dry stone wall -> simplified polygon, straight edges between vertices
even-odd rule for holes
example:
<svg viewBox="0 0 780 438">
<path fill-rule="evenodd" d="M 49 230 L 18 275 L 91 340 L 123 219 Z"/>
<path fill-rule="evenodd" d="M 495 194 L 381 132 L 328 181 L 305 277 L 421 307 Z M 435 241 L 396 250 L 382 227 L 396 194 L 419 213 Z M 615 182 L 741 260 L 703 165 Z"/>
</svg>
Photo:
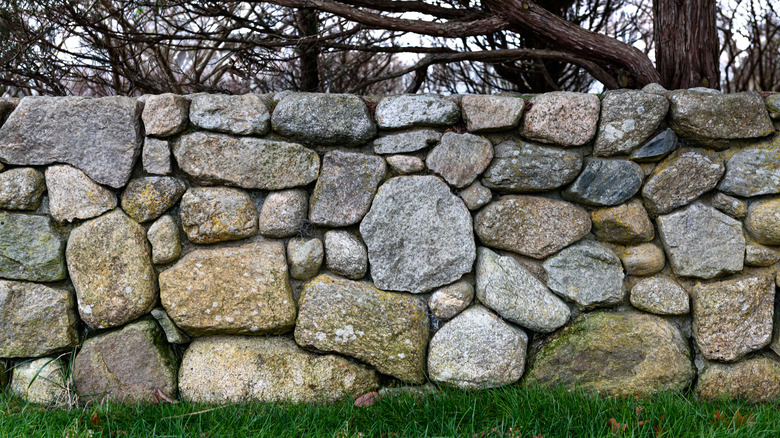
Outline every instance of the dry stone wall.
<svg viewBox="0 0 780 438">
<path fill-rule="evenodd" d="M 663 390 L 693 391 L 703 398 L 729 396 L 777 401 L 780 389 L 780 315 L 775 308 L 780 237 L 780 95 L 723 94 L 707 89 L 668 91 L 654 85 L 644 90 L 611 90 L 602 96 L 564 92 L 527 96 L 465 96 L 405 95 L 382 97 L 284 92 L 273 95 L 160 95 L 137 98 L 30 97 L 0 100 L 0 387 L 40 404 L 73 401 L 72 386 L 83 400 L 153 401 L 163 396 L 208 402 L 260 400 L 321 401 L 402 385 L 446 385 L 474 389 L 514 384 L 579 387 L 609 395 L 647 395 Z"/>
</svg>

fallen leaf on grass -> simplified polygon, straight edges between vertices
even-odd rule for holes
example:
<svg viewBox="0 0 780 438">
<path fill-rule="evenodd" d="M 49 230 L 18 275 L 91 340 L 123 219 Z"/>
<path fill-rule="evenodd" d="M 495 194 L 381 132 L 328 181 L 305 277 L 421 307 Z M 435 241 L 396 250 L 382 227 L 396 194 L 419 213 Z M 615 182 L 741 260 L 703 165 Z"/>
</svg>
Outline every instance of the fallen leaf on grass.
<svg viewBox="0 0 780 438">
<path fill-rule="evenodd" d="M 742 415 L 740 414 L 739 410 L 737 410 L 734 417 L 734 423 L 735 427 L 740 427 L 744 425 L 752 416 L 752 414 Z M 750 426 L 751 422 L 747 422 L 748 426 Z"/>
<path fill-rule="evenodd" d="M 638 405 L 635 407 L 635 411 L 637 419 L 641 418 L 641 416 L 644 410 L 644 407 L 640 405 Z"/>
<path fill-rule="evenodd" d="M 373 405 L 378 401 L 380 397 L 377 391 L 369 392 L 362 395 L 355 399 L 354 406 L 359 407 L 369 407 Z"/>
<path fill-rule="evenodd" d="M 658 425 L 655 426 L 656 437 L 660 437 L 664 434 L 664 430 L 662 424 L 662 423 L 664 419 L 664 414 L 660 415 L 658 421 Z"/>
<path fill-rule="evenodd" d="M 95 427 L 100 429 L 101 427 L 101 422 L 97 412 L 93 412 L 89 421 L 91 425 Z"/>
<path fill-rule="evenodd" d="M 621 433 L 626 430 L 627 424 L 622 423 L 618 422 L 615 418 L 611 418 L 607 421 L 613 434 L 623 434 Z"/>
</svg>

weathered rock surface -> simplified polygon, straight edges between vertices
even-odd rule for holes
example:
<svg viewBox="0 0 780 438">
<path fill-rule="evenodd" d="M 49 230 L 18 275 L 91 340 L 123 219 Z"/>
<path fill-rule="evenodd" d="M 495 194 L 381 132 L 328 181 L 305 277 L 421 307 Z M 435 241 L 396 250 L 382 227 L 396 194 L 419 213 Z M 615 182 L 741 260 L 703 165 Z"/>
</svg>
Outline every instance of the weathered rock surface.
<svg viewBox="0 0 780 438">
<path fill-rule="evenodd" d="M 147 233 L 147 238 L 152 248 L 152 263 L 157 264 L 162 264 L 169 263 L 178 258 L 181 252 L 181 247 L 178 226 L 170 215 L 164 215 L 152 224 Z"/>
<path fill-rule="evenodd" d="M 548 276 L 548 287 L 558 294 L 575 302 L 580 309 L 590 309 L 601 306 L 608 306 L 619 302 L 624 298 L 623 283 L 624 275 L 620 259 L 608 248 L 602 244 L 588 240 L 583 240 L 570 247 L 566 248 L 543 264 Z"/>
<path fill-rule="evenodd" d="M 534 331 L 548 333 L 553 331 L 564 325 L 569 320 L 570 311 L 567 305 L 513 258 L 499 255 L 483 247 L 478 250 L 476 270 L 476 296 L 482 304 L 495 311 L 505 319 Z"/>
<path fill-rule="evenodd" d="M 330 230 L 325 233 L 325 249 L 326 267 L 334 273 L 348 278 L 354 280 L 358 280 L 364 277 L 368 268 L 368 263 L 366 247 L 355 235 L 347 231 L 341 230 Z"/>
<path fill-rule="evenodd" d="M 75 388 L 82 400 L 100 402 L 141 402 L 152 403 L 158 400 L 153 393 L 158 389 L 171 398 L 176 397 L 178 364 L 174 353 L 165 340 L 164 333 L 152 319 L 144 319 L 117 330 L 102 334 L 86 340 L 76 357 L 73 367 Z"/>
<path fill-rule="evenodd" d="M 519 123 L 525 106 L 524 99 L 512 96 L 492 95 L 466 95 L 461 99 L 462 115 L 468 131 L 473 132 L 486 132 L 497 131 L 515 128 Z"/>
<path fill-rule="evenodd" d="M 525 113 L 520 134 L 529 139 L 546 143 L 552 143 L 566 147 L 583 145 L 591 140 L 596 133 L 600 107 L 600 101 L 596 95 L 591 94 L 568 92 L 551 92 L 535 96 L 530 99 L 531 106 Z"/>
<path fill-rule="evenodd" d="M 114 209 L 117 205 L 117 198 L 112 192 L 102 187 L 93 181 L 82 171 L 68 165 L 58 165 L 48 167 L 45 172 L 45 176 L 49 199 L 49 207 L 51 215 L 58 222 L 71 222 L 75 219 L 88 219 L 98 216 L 107 211 Z"/>
<path fill-rule="evenodd" d="M 142 118 L 146 134 L 154 136 L 165 137 L 177 134 L 183 131 L 187 128 L 189 121 L 188 115 L 190 106 L 190 101 L 186 98 L 182 96 L 170 93 L 166 93 L 158 95 L 151 95 L 145 100 L 142 114 Z"/>
<path fill-rule="evenodd" d="M 375 117 L 379 127 L 385 129 L 394 129 L 421 126 L 446 126 L 456 124 L 460 118 L 461 111 L 454 101 L 435 95 L 397 95 L 383 98 L 378 104 L 375 111 Z"/>
<path fill-rule="evenodd" d="M 452 132 L 444 133 L 440 143 L 429 153 L 426 159 L 427 167 L 444 178 L 451 185 L 460 188 L 472 183 L 477 177 L 490 163 L 493 157 L 493 146 L 486 138 L 471 134 L 459 134 Z"/>
<path fill-rule="evenodd" d="M 233 137 L 223 134 L 214 134 L 202 132 L 195 132 L 180 136 L 173 143 L 173 152 L 181 169 L 198 183 L 211 184 L 226 184 L 251 189 L 276 190 L 307 185 L 318 177 L 320 163 L 318 155 L 313 151 L 297 144 L 280 141 L 246 137 Z"/>
<path fill-rule="evenodd" d="M 696 151 L 690 150 L 683 150 L 666 159 L 655 168 L 643 188 L 642 193 L 647 209 L 656 214 L 663 214 L 690 203 L 706 192 L 712 190 L 717 184 L 724 172 L 724 165 L 719 163 Z"/>
<path fill-rule="evenodd" d="M 48 287 L 41 284 L 0 280 L 0 357 L 6 358 L 21 357 L 38 357 L 70 349 L 78 344 L 78 337 L 76 329 L 75 301 L 72 292 Z"/>
<path fill-rule="evenodd" d="M 168 140 L 159 139 L 148 137 L 144 141 L 142 156 L 142 164 L 145 171 L 150 174 L 157 175 L 168 175 L 172 172 L 170 145 Z"/>
<path fill-rule="evenodd" d="M 292 239 L 288 242 L 287 251 L 287 255 L 289 263 L 289 271 L 292 278 L 302 281 L 306 281 L 314 277 L 318 272 L 323 262 L 324 254 L 323 242 L 319 239 L 316 238 L 312 239 Z"/>
<path fill-rule="evenodd" d="M 379 387 L 378 376 L 373 370 L 337 355 L 319 355 L 308 352 L 296 346 L 292 340 L 275 337 L 265 338 L 249 337 L 220 336 L 195 339 L 184 355 L 179 378 L 179 386 L 182 398 L 189 401 L 205 403 L 244 402 L 252 401 L 265 402 L 317 402 L 338 400 L 346 396 L 356 397 Z"/>
<path fill-rule="evenodd" d="M 630 155 L 630 159 L 639 162 L 649 162 L 656 161 L 661 159 L 671 152 L 677 147 L 678 141 L 677 137 L 673 130 L 669 128 L 660 133 L 639 148 L 633 151 Z"/>
<path fill-rule="evenodd" d="M 625 160 L 592 159 L 587 162 L 583 171 L 577 178 L 562 194 L 565 199 L 589 205 L 600 206 L 610 206 L 619 204 L 631 198 L 639 191 L 644 177 L 644 173 L 639 165 L 633 162 Z"/>
<path fill-rule="evenodd" d="M 100 217 L 87 221 L 72 231 L 69 237 L 66 252 L 67 265 L 71 280 L 76 291 L 79 313 L 83 321 L 92 328 L 102 328 L 115 327 L 138 318 L 151 310 L 157 298 L 157 286 L 151 260 L 151 250 L 146 238 L 146 233 L 143 228 L 119 210 L 115 210 Z"/>
<path fill-rule="evenodd" d="M 413 152 L 424 149 L 437 143 L 441 140 L 443 133 L 432 129 L 420 128 L 411 130 L 399 132 L 395 132 L 383 135 L 373 141 L 373 148 L 375 153 L 380 154 L 403 153 Z"/>
<path fill-rule="evenodd" d="M 428 302 L 428 306 L 434 317 L 444 320 L 448 320 L 454 317 L 470 305 L 474 297 L 474 290 L 471 284 L 464 280 L 460 280 L 450 285 L 441 288 L 432 293 Z"/>
<path fill-rule="evenodd" d="M 331 145 L 349 147 L 356 146 L 368 142 L 376 133 L 376 127 L 365 104 L 358 96 L 345 94 L 307 93 L 290 93 L 280 100 L 274 109 L 271 120 L 274 131 L 291 138 L 308 144 L 323 145 Z"/>
<path fill-rule="evenodd" d="M 324 156 L 322 169 L 311 197 L 309 219 L 313 224 L 334 227 L 345 226 L 358 223 L 368 211 L 375 193 L 386 172 L 386 165 L 383 159 L 375 156 L 336 150 L 329 152 Z"/>
<path fill-rule="evenodd" d="M 645 396 L 662 391 L 683 391 L 696 376 L 687 342 L 673 324 L 657 316 L 635 312 L 616 313 L 596 312 L 576 319 L 573 324 L 552 335 L 533 357 L 524 383 L 531 385 L 562 385 L 571 390 L 576 388 L 616 396 L 636 395 Z"/>
<path fill-rule="evenodd" d="M 693 335 L 702 354 L 706 359 L 730 362 L 738 360 L 746 354 L 760 349 L 768 345 L 772 338 L 773 309 L 775 286 L 773 278 L 767 275 L 752 275 L 729 280 L 705 284 L 696 283 L 691 294 L 693 305 Z"/>
<path fill-rule="evenodd" d="M 394 155 L 386 157 L 386 161 L 394 171 L 402 175 L 407 174 L 418 173 L 425 169 L 425 163 L 418 157 L 406 155 Z"/>
<path fill-rule="evenodd" d="M 594 144 L 594 155 L 601 156 L 608 156 L 629 153 L 640 145 L 656 130 L 668 111 L 669 105 L 668 101 L 662 96 L 637 90 L 611 90 L 606 92 L 601 104 L 601 113 L 598 130 Z"/>
<path fill-rule="evenodd" d="M 747 215 L 744 221 L 745 227 L 750 235 L 759 243 L 770 245 L 780 245 L 780 198 L 773 198 L 752 202 L 749 206 Z"/>
<path fill-rule="evenodd" d="M 373 281 L 381 289 L 421 293 L 452 282 L 471 270 L 475 255 L 475 246 L 470 213 L 463 203 L 452 193 L 444 182 L 433 176 L 403 176 L 390 179 L 380 187 L 369 212 L 360 224 L 360 232 L 367 247 Z"/>
<path fill-rule="evenodd" d="M 769 194 L 780 193 L 780 135 L 775 135 L 774 139 L 755 146 L 738 151 L 727 161 L 725 174 L 718 188 L 723 192 L 739 196 L 755 196 Z"/>
<path fill-rule="evenodd" d="M 763 267 L 770 266 L 776 263 L 780 262 L 780 254 L 774 249 L 761 245 L 747 245 L 745 255 L 745 265 Z"/>
<path fill-rule="evenodd" d="M 142 131 L 140 117 L 143 106 L 133 98 L 116 96 L 100 98 L 70 97 L 46 97 L 37 96 L 24 98 L 0 129 L 0 160 L 8 164 L 23 165 L 40 165 L 58 162 L 70 164 L 80 169 L 96 182 L 116 188 L 124 186 L 129 178 L 134 162 L 140 151 L 142 140 Z"/>
<path fill-rule="evenodd" d="M 242 190 L 223 187 L 212 187 L 190 188 L 183 196 L 180 205 L 180 214 L 183 228 L 189 240 L 195 243 L 206 244 L 224 241 L 237 240 L 257 234 L 258 230 L 258 215 L 256 206 L 250 197 Z"/>
<path fill-rule="evenodd" d="M 469 210 L 475 210 L 480 208 L 490 202 L 492 198 L 492 194 L 491 190 L 483 186 L 479 182 L 475 182 L 459 192 L 460 197 Z"/>
<path fill-rule="evenodd" d="M 669 122 L 670 126 L 679 135 L 687 140 L 705 147 L 718 149 L 724 147 L 722 139 L 740 139 L 761 137 L 771 134 L 774 130 L 763 101 L 757 93 L 753 92 L 726 94 L 715 94 L 684 90 L 669 91 L 666 95 L 671 104 Z"/>
<path fill-rule="evenodd" d="M 710 197 L 710 204 L 717 209 L 730 216 L 736 218 L 742 218 L 746 216 L 748 208 L 746 202 L 742 200 L 726 195 L 720 192 L 716 192 L 713 196 Z"/>
<path fill-rule="evenodd" d="M 45 190 L 44 177 L 42 173 L 32 168 L 16 168 L 0 173 L 0 209 L 13 210 L 36 210 L 40 204 Z"/>
<path fill-rule="evenodd" d="M 529 192 L 551 190 L 567 184 L 576 178 L 582 167 L 583 159 L 581 153 L 557 148 L 543 146 L 521 141 L 504 141 L 495 147 L 494 158 L 483 174 L 481 180 L 486 187 L 503 191 L 514 192 Z"/>
<path fill-rule="evenodd" d="M 52 357 L 45 357 L 34 360 L 17 364 L 13 369 L 13 375 L 10 389 L 13 394 L 28 402 L 47 405 L 64 405 L 67 401 L 68 394 L 63 373 L 64 364 L 61 359 Z"/>
<path fill-rule="evenodd" d="M 406 295 L 381 291 L 369 283 L 357 282 L 329 275 L 319 275 L 305 286 L 299 302 L 299 314 L 295 329 L 295 340 L 301 346 L 336 352 L 357 358 L 373 366 L 380 372 L 391 375 L 408 383 L 423 383 L 425 379 L 425 362 L 429 325 L 425 302 L 419 298 Z"/>
<path fill-rule="evenodd" d="M 145 222 L 156 219 L 172 206 L 176 204 L 187 189 L 185 183 L 178 178 L 153 176 L 131 180 L 121 196 L 122 209 L 133 219 L 138 222 Z"/>
<path fill-rule="evenodd" d="M 765 99 L 765 105 L 770 114 L 770 117 L 774 119 L 780 119 L 780 97 L 776 94 L 772 94 Z"/>
<path fill-rule="evenodd" d="M 678 211 L 657 217 L 659 234 L 665 250 L 675 274 L 682 276 L 708 279 L 721 275 L 741 271 L 743 267 L 745 244 L 741 223 L 709 206 L 697 202 Z"/>
<path fill-rule="evenodd" d="M 48 282 L 61 280 L 66 277 L 64 254 L 64 242 L 54 228 L 50 218 L 42 216 L 36 216 L 17 213 L 7 213 L 0 211 L 0 278 Z"/>
<path fill-rule="evenodd" d="M 690 310 L 689 297 L 687 292 L 672 278 L 660 276 L 645 279 L 636 284 L 631 290 L 630 299 L 631 304 L 638 309 L 660 315 L 682 315 L 687 314 Z"/>
<path fill-rule="evenodd" d="M 642 276 L 654 274 L 662 270 L 665 264 L 665 256 L 663 250 L 653 243 L 646 243 L 641 245 L 626 247 L 620 254 L 621 261 L 626 272 L 630 275 Z"/>
<path fill-rule="evenodd" d="M 192 338 L 176 326 L 172 319 L 169 316 L 163 309 L 153 309 L 151 312 L 152 317 L 155 319 L 162 329 L 168 342 L 172 344 L 189 344 Z"/>
<path fill-rule="evenodd" d="M 168 314 L 178 326 L 192 336 L 200 336 L 218 334 L 250 334 L 283 333 L 290 330 L 295 323 L 296 311 L 289 280 L 283 245 L 279 242 L 261 242 L 248 244 L 239 247 L 197 250 L 186 255 L 171 268 L 161 273 L 159 277 L 161 302 Z"/>
<path fill-rule="evenodd" d="M 523 376 L 528 336 L 523 331 L 504 322 L 482 306 L 475 306 L 466 310 L 448 323 L 434 335 L 431 341 L 428 357 L 429 376 L 433 381 L 466 389 L 479 389 L 502 386 L 514 383 Z"/>
<path fill-rule="evenodd" d="M 780 398 L 780 364 L 775 360 L 765 356 L 757 356 L 734 364 L 708 363 L 705 369 L 699 376 L 695 389 L 696 394 L 700 399 L 713 401 L 725 398 L 733 398 L 742 399 L 753 403 L 774 402 Z"/>
<path fill-rule="evenodd" d="M 591 228 L 591 222 L 588 213 L 584 210 L 567 202 L 528 196 L 506 196 L 485 206 L 475 217 L 475 230 L 483 244 L 490 247 L 507 250 L 539 259 L 546 257 L 575 242 L 587 234 Z"/>
<path fill-rule="evenodd" d="M 634 200 L 627 203 L 612 207 L 593 210 L 590 215 L 593 227 L 593 233 L 600 240 L 617 243 L 630 244 L 648 242 L 652 240 L 655 234 L 653 225 L 642 203 L 638 200 Z"/>
<path fill-rule="evenodd" d="M 276 238 L 282 238 L 294 236 L 299 233 L 303 224 L 307 217 L 308 205 L 309 203 L 307 191 L 300 189 L 287 189 L 289 190 L 276 191 L 271 193 L 266 197 L 259 214 L 259 221 L 258 226 L 259 232 L 265 236 Z"/>
<path fill-rule="evenodd" d="M 201 94 L 193 96 L 189 111 L 189 116 L 192 124 L 206 130 L 228 133 L 238 135 L 266 135 L 270 130 L 270 114 L 263 100 L 262 96 L 254 94 L 234 95 Z"/>
</svg>

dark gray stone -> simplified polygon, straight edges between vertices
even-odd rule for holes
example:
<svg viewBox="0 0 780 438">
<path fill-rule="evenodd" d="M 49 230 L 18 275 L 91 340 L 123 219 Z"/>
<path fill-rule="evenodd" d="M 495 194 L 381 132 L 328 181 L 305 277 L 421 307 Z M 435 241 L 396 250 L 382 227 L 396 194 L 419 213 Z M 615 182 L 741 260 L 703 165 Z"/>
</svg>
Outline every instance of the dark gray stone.
<svg viewBox="0 0 780 438">
<path fill-rule="evenodd" d="M 482 176 L 481 181 L 488 188 L 509 192 L 529 192 L 553 190 L 571 182 L 579 173 L 582 167 L 583 158 L 581 153 L 552 147 L 547 147 L 521 141 L 504 141 L 495 147 L 494 158 Z"/>
<path fill-rule="evenodd" d="M 274 131 L 291 138 L 308 144 L 350 147 L 365 143 L 376 135 L 376 127 L 365 104 L 358 96 L 345 94 L 305 93 L 290 93 L 281 99 L 274 109 L 271 120 Z"/>
<path fill-rule="evenodd" d="M 561 194 L 565 199 L 589 205 L 600 206 L 610 206 L 619 204 L 629 199 L 639 191 L 644 177 L 644 173 L 639 165 L 630 161 L 622 160 L 592 159 L 587 162 L 585 168 L 576 180 Z"/>
<path fill-rule="evenodd" d="M 640 162 L 650 162 L 660 160 L 675 149 L 676 149 L 678 142 L 677 136 L 672 129 L 668 128 L 659 134 L 639 148 L 633 151 L 630 155 L 630 159 Z"/>
</svg>

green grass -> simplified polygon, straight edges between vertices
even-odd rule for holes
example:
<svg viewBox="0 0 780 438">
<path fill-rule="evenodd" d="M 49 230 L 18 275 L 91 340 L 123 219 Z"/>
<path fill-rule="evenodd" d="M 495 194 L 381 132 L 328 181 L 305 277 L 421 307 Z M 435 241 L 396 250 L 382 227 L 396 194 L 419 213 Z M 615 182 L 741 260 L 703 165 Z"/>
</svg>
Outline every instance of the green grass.
<svg viewBox="0 0 780 438">
<path fill-rule="evenodd" d="M 437 394 L 417 398 L 412 395 L 385 398 L 368 408 L 355 408 L 350 401 L 321 405 L 249 404 L 216 406 L 186 403 L 149 405 L 121 405 L 109 404 L 70 410 L 50 409 L 25 403 L 6 394 L 0 395 L 0 437 L 40 436 L 65 437 L 151 437 L 174 436 L 210 437 L 305 437 L 531 437 L 540 435 L 544 437 L 656 437 L 660 431 L 663 437 L 780 437 L 780 412 L 775 404 L 756 405 L 738 401 L 703 403 L 679 394 L 662 394 L 649 400 L 603 398 L 568 392 L 562 389 L 546 390 L 514 387 L 469 392 L 447 389 Z M 614 422 L 618 433 L 613 433 L 610 424 Z"/>
</svg>

